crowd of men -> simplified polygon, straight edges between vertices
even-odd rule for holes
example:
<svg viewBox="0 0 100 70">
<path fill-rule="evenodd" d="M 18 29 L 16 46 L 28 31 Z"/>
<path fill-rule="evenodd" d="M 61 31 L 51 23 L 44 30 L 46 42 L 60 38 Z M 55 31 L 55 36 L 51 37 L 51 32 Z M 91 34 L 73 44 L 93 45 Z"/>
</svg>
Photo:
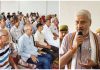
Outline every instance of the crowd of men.
<svg viewBox="0 0 100 70">
<path fill-rule="evenodd" d="M 0 14 L 0 69 L 9 69 L 13 68 L 17 69 L 21 68 L 18 65 L 19 61 L 21 60 L 27 64 L 33 66 L 30 68 L 41 69 L 52 69 L 53 67 L 53 63 L 56 59 L 58 62 L 58 68 L 63 69 L 99 69 L 100 67 L 100 29 L 99 27 L 96 31 L 96 33 L 93 33 L 90 28 L 91 24 L 92 26 L 92 22 L 91 13 L 87 10 L 80 10 L 77 14 L 76 12 L 76 17 L 75 21 L 76 31 L 72 33 L 69 32 L 69 29 L 67 25 L 60 25 L 58 28 L 59 22 L 56 14 L 54 15 L 40 16 L 39 13 L 30 13 L 30 16 L 28 13 L 25 15 L 24 16 L 22 12 L 14 13 L 11 14 L 9 13 L 8 12 L 7 17 L 4 12 Z M 60 60 L 59 58 L 60 55 Z"/>
<path fill-rule="evenodd" d="M 59 22 L 57 16 L 57 15 L 53 14 L 55 15 L 40 16 L 39 13 L 30 13 L 30 16 L 28 13 L 25 15 L 24 16 L 22 12 L 14 13 L 7 13 L 7 17 L 4 12 L 0 14 L 0 52 L 0 68 L 3 69 L 19 68 L 16 61 L 19 55 L 21 60 L 22 59 L 25 62 L 29 64 L 31 64 L 36 65 L 35 69 L 51 69 L 52 67 L 53 61 L 57 59 L 57 57 L 59 62 L 59 37 L 58 26 Z"/>
</svg>

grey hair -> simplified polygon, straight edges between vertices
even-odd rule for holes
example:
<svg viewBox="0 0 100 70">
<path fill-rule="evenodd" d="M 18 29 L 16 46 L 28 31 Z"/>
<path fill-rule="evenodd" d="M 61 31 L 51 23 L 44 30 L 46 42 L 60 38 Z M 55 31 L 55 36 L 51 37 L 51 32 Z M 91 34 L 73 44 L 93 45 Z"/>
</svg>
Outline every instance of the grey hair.
<svg viewBox="0 0 100 70">
<path fill-rule="evenodd" d="M 91 20 L 91 13 L 87 10 L 83 10 L 85 9 L 81 10 L 76 14 L 78 16 L 83 15 L 87 16 L 87 18 Z"/>
</svg>

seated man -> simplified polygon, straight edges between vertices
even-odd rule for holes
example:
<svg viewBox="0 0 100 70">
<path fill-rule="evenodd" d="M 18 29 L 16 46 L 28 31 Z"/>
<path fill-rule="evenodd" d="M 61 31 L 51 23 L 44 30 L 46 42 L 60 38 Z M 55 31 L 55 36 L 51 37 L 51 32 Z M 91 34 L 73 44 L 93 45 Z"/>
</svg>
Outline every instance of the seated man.
<svg viewBox="0 0 100 70">
<path fill-rule="evenodd" d="M 59 33 L 58 26 L 59 22 L 57 17 L 52 17 L 51 20 L 51 24 L 50 28 L 52 32 L 55 36 L 59 37 Z"/>
<path fill-rule="evenodd" d="M 48 54 L 39 54 L 38 51 L 37 47 L 34 46 L 34 44 L 32 34 L 32 26 L 28 24 L 26 25 L 25 25 L 24 29 L 25 33 L 22 35 L 18 41 L 18 52 L 21 57 L 24 61 L 28 63 L 35 64 L 37 65 L 37 68 L 42 69 L 50 69 L 51 67 L 51 61 L 52 59 L 50 55 Z"/>
<path fill-rule="evenodd" d="M 13 68 L 17 68 L 17 67 L 12 58 L 10 54 L 11 49 L 10 51 L 9 39 L 8 32 L 5 30 L 0 30 L 0 69 L 11 69 L 11 66 L 12 64 Z M 9 64 L 11 63 L 11 65 Z"/>
<path fill-rule="evenodd" d="M 43 28 L 43 31 L 42 31 L 44 35 L 46 40 L 48 43 L 49 44 L 58 48 L 59 48 L 60 44 L 59 46 L 59 38 L 57 36 L 53 35 L 53 34 L 50 28 L 51 24 L 51 19 L 50 18 L 46 18 L 46 22 Z"/>
<path fill-rule="evenodd" d="M 20 28 L 19 24 L 20 26 L 19 21 L 19 20 L 17 16 L 14 16 L 14 21 L 15 23 L 13 27 L 12 27 L 10 31 L 12 38 L 13 42 L 16 43 L 17 43 L 18 39 L 22 36 L 23 32 L 24 31 Z"/>
<path fill-rule="evenodd" d="M 9 30 L 6 26 L 6 24 L 5 19 L 3 15 L 0 15 L 0 30 L 2 30 L 3 29 L 8 31 L 10 42 L 12 41 L 12 38 L 9 32 Z"/>
<path fill-rule="evenodd" d="M 54 61 L 57 57 L 59 57 L 59 53 L 58 50 L 59 52 L 58 48 L 57 50 L 52 49 L 54 48 L 48 44 L 45 40 L 44 34 L 42 33 L 43 27 L 44 26 L 40 23 L 38 23 L 37 26 L 37 30 L 34 36 L 34 38 L 36 42 L 36 46 L 40 48 L 41 50 L 42 48 L 42 51 L 46 52 L 51 55 L 52 55 Z"/>
</svg>

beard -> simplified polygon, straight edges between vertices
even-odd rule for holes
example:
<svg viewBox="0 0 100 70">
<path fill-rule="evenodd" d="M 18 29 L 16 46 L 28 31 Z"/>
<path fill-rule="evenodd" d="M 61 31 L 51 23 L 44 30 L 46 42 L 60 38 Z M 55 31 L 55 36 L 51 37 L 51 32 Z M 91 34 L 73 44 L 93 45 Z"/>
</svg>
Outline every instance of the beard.
<svg viewBox="0 0 100 70">
<path fill-rule="evenodd" d="M 82 32 L 84 36 L 88 34 L 89 33 L 89 29 L 77 29 L 77 32 Z"/>
</svg>

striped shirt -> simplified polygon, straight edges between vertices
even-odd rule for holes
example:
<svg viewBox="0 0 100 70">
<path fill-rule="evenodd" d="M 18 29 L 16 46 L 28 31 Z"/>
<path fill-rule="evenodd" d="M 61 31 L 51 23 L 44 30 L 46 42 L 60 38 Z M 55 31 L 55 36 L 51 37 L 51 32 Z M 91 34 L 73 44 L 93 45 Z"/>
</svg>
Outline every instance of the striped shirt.
<svg viewBox="0 0 100 70">
<path fill-rule="evenodd" d="M 10 51 L 9 46 L 10 45 L 6 45 L 4 48 L 0 49 L 0 69 L 10 69 L 9 58 Z"/>
</svg>

